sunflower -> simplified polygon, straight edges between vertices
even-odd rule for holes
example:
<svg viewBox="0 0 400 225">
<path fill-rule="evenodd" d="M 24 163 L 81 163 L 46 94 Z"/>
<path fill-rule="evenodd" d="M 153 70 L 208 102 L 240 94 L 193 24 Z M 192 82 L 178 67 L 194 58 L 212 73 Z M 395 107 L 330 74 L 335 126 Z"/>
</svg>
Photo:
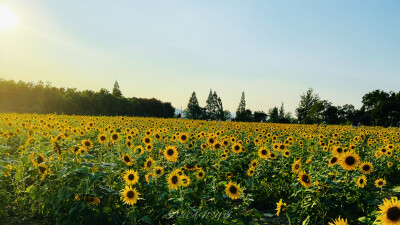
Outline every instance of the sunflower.
<svg viewBox="0 0 400 225">
<path fill-rule="evenodd" d="M 258 152 L 258 156 L 263 159 L 268 159 L 268 157 L 270 154 L 269 150 L 263 147 L 259 149 Z"/>
<path fill-rule="evenodd" d="M 242 145 L 240 143 L 236 143 L 232 145 L 232 151 L 235 153 L 240 153 L 242 148 Z"/>
<path fill-rule="evenodd" d="M 159 167 L 155 167 L 154 171 L 157 176 L 160 176 L 164 174 L 164 168 L 162 167 L 157 166 Z"/>
<path fill-rule="evenodd" d="M 274 152 L 270 152 L 269 154 L 269 158 L 274 159 L 278 158 L 277 157 L 277 156 Z"/>
<path fill-rule="evenodd" d="M 198 180 L 199 178 L 199 180 L 204 178 L 205 176 L 205 172 L 204 171 L 200 169 L 200 170 L 197 171 L 197 175 L 196 176 Z"/>
<path fill-rule="evenodd" d="M 33 164 L 36 166 L 39 164 L 43 163 L 47 160 L 46 159 L 42 154 L 38 153 L 36 156 L 36 161 L 35 158 L 35 153 L 32 153 L 30 156 L 30 158 Z"/>
<path fill-rule="evenodd" d="M 164 152 L 164 155 L 167 160 L 172 162 L 176 162 L 178 157 L 178 151 L 176 147 L 174 146 L 167 146 Z"/>
<path fill-rule="evenodd" d="M 230 172 L 228 172 L 224 175 L 228 178 L 230 178 L 234 175 Z"/>
<path fill-rule="evenodd" d="M 125 181 L 127 185 L 133 185 L 137 183 L 139 179 L 138 173 L 131 169 L 129 170 L 125 170 L 124 175 L 123 173 L 123 178 Z"/>
<path fill-rule="evenodd" d="M 216 142 L 213 146 L 215 150 L 217 150 L 221 149 L 222 146 L 220 142 Z"/>
<path fill-rule="evenodd" d="M 375 185 L 377 188 L 381 188 L 386 185 L 386 180 L 385 180 L 381 178 L 376 180 L 375 181 Z"/>
<path fill-rule="evenodd" d="M 348 219 L 344 219 L 339 216 L 336 220 L 333 221 L 333 223 L 329 222 L 329 225 L 348 225 L 347 220 Z"/>
<path fill-rule="evenodd" d="M 184 187 L 186 187 L 190 185 L 190 178 L 188 176 L 184 175 L 181 177 L 181 182 L 182 180 L 181 185 Z"/>
<path fill-rule="evenodd" d="M 279 215 L 281 211 L 281 209 L 283 205 L 286 206 L 286 203 L 283 203 L 282 199 L 281 198 L 277 204 L 276 202 L 277 206 L 277 209 L 276 207 L 277 213 L 275 215 L 279 216 Z"/>
<path fill-rule="evenodd" d="M 40 180 L 44 180 L 47 175 L 51 173 L 52 173 L 49 168 L 45 165 L 43 164 L 39 164 L 38 167 L 38 172 L 42 175 Z"/>
<path fill-rule="evenodd" d="M 152 172 L 148 172 L 145 176 L 145 180 L 148 182 L 150 182 L 150 179 L 154 177 L 156 175 Z"/>
<path fill-rule="evenodd" d="M 379 210 L 378 213 L 382 214 L 377 218 L 377 220 L 381 221 L 380 224 L 385 225 L 399 225 L 400 223 L 400 201 L 398 201 L 397 197 L 392 197 L 391 200 L 385 199 L 383 201 L 383 205 L 379 205 L 380 212 Z"/>
<path fill-rule="evenodd" d="M 340 155 L 344 152 L 343 148 L 339 146 L 336 146 L 332 148 L 332 153 L 335 155 Z"/>
<path fill-rule="evenodd" d="M 286 158 L 290 156 L 291 152 L 288 150 L 284 150 L 283 154 Z"/>
<path fill-rule="evenodd" d="M 133 161 L 131 157 L 127 154 L 122 154 L 122 161 L 128 166 L 129 166 L 133 165 Z"/>
<path fill-rule="evenodd" d="M 144 149 L 143 146 L 139 145 L 140 146 L 136 146 L 133 151 L 136 153 L 138 151 L 140 152 L 137 154 L 142 155 L 144 153 Z"/>
<path fill-rule="evenodd" d="M 258 161 L 259 160 L 255 159 L 254 160 L 253 159 L 249 165 L 249 167 L 253 167 L 254 168 L 258 166 Z"/>
<path fill-rule="evenodd" d="M 99 143 L 103 144 L 107 142 L 107 135 L 105 134 L 99 134 L 97 139 Z"/>
<path fill-rule="evenodd" d="M 132 205 L 136 204 L 138 199 L 139 193 L 139 191 L 138 193 L 135 187 L 133 190 L 131 186 L 125 186 L 125 187 L 121 192 L 121 199 L 125 204 Z"/>
<path fill-rule="evenodd" d="M 152 143 L 152 138 L 147 136 L 143 138 L 142 141 L 145 145 L 153 144 Z"/>
<path fill-rule="evenodd" d="M 365 187 L 367 180 L 366 176 L 364 175 L 363 175 L 359 177 L 356 182 L 358 186 L 358 187 L 363 188 Z"/>
<path fill-rule="evenodd" d="M 247 174 L 250 178 L 251 177 L 254 175 L 255 171 L 256 170 L 252 167 L 251 167 L 247 170 Z"/>
<path fill-rule="evenodd" d="M 88 203 L 97 205 L 98 204 L 101 202 L 99 198 L 95 196 L 91 195 L 86 195 L 88 194 L 82 195 L 80 195 L 76 194 L 75 199 L 75 200 L 79 201 L 88 202 Z"/>
<path fill-rule="evenodd" d="M 329 167 L 331 167 L 339 162 L 339 160 L 338 156 L 334 155 L 336 156 L 331 157 L 329 160 Z"/>
<path fill-rule="evenodd" d="M 298 174 L 298 180 L 303 186 L 308 188 L 311 187 L 312 183 L 311 180 L 311 176 L 309 175 L 304 171 L 303 171 Z"/>
<path fill-rule="evenodd" d="M 360 164 L 359 168 L 362 173 L 365 174 L 370 174 L 373 170 L 373 164 L 369 162 L 362 162 L 364 163 Z"/>
<path fill-rule="evenodd" d="M 156 162 L 150 157 L 149 157 L 144 164 L 144 166 L 146 170 L 150 170 L 154 164 Z"/>
<path fill-rule="evenodd" d="M 184 166 L 185 170 L 187 170 L 192 171 L 196 169 L 196 166 L 192 164 L 185 164 Z"/>
<path fill-rule="evenodd" d="M 189 138 L 188 134 L 186 133 L 181 133 L 179 136 L 179 140 L 181 143 L 185 143 Z"/>
<path fill-rule="evenodd" d="M 241 186 L 233 182 L 229 182 L 226 186 L 225 190 L 226 194 L 230 197 L 228 198 L 234 199 L 238 199 L 242 191 L 240 187 Z"/>
<path fill-rule="evenodd" d="M 171 172 L 168 177 L 167 180 L 169 189 L 171 190 L 175 190 L 177 189 L 181 182 L 181 178 L 178 174 L 177 172 Z"/>
<path fill-rule="evenodd" d="M 86 148 L 91 149 L 93 147 L 93 143 L 89 140 L 82 140 L 81 144 Z"/>
<path fill-rule="evenodd" d="M 360 161 L 360 157 L 356 154 L 352 152 L 346 152 L 345 154 L 344 152 L 341 158 L 341 165 L 343 169 L 348 170 L 354 170 L 358 165 Z"/>
<path fill-rule="evenodd" d="M 292 172 L 294 173 L 298 173 L 301 169 L 301 159 L 296 161 L 292 164 Z"/>
<path fill-rule="evenodd" d="M 111 141 L 114 143 L 118 142 L 120 138 L 119 134 L 117 133 L 113 133 L 111 136 Z"/>
</svg>

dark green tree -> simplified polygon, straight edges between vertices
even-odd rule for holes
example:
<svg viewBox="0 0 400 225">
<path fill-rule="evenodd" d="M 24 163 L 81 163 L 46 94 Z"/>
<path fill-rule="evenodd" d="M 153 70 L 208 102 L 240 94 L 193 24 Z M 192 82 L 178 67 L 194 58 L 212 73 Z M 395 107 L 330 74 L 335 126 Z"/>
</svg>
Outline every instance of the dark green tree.
<svg viewBox="0 0 400 225">
<path fill-rule="evenodd" d="M 119 85 L 117 81 L 115 81 L 113 89 L 112 94 L 117 97 L 122 97 L 122 91 L 121 93 Z"/>
<path fill-rule="evenodd" d="M 296 109 L 296 113 L 299 121 L 302 123 L 310 124 L 314 122 L 313 120 L 318 115 L 316 114 L 320 108 L 320 106 L 313 106 L 320 101 L 318 94 L 314 93 L 312 88 L 311 87 L 308 91 L 300 96 L 301 98 L 298 108 Z"/>
<path fill-rule="evenodd" d="M 189 119 L 200 119 L 201 115 L 201 109 L 198 102 L 195 91 L 193 92 L 189 100 L 187 107 L 186 117 Z"/>
<path fill-rule="evenodd" d="M 242 92 L 241 99 L 238 107 L 236 113 L 236 121 L 246 121 L 248 120 L 246 113 L 246 109 L 245 94 L 246 93 Z"/>
</svg>

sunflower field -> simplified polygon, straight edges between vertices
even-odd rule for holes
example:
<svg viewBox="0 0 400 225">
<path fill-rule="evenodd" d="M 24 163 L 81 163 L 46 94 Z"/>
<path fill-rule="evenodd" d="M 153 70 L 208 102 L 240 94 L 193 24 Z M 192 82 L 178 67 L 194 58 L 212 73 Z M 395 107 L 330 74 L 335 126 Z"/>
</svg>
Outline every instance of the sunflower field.
<svg viewBox="0 0 400 225">
<path fill-rule="evenodd" d="M 105 117 L 23 114 L 0 114 L 0 224 L 336 224 L 400 224 L 400 186 L 399 161 L 400 128 L 333 126 L 227 122 L 127 117 Z"/>
</svg>

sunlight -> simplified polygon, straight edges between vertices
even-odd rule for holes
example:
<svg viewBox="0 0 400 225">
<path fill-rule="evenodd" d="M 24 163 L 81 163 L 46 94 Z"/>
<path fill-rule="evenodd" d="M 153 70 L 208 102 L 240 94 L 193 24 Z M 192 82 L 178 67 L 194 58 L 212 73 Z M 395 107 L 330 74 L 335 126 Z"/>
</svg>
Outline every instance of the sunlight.
<svg viewBox="0 0 400 225">
<path fill-rule="evenodd" d="M 7 30 L 11 29 L 16 26 L 17 23 L 17 19 L 14 13 L 9 9 L 5 7 L 0 5 L 0 30 Z"/>
</svg>

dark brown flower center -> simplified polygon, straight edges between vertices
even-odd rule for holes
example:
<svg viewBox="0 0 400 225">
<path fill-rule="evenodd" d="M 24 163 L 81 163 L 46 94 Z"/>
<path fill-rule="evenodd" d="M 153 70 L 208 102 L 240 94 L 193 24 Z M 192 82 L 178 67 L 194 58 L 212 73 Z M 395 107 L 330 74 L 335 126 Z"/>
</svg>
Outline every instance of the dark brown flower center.
<svg viewBox="0 0 400 225">
<path fill-rule="evenodd" d="M 370 166 L 369 165 L 365 165 L 362 167 L 364 171 L 369 171 L 370 170 Z"/>
<path fill-rule="evenodd" d="M 229 189 L 230 193 L 232 194 L 236 194 L 238 190 L 237 189 L 234 185 L 231 185 Z"/>
<path fill-rule="evenodd" d="M 299 166 L 300 167 L 297 163 L 294 168 L 297 170 L 298 168 L 299 170 Z"/>
<path fill-rule="evenodd" d="M 174 176 L 171 178 L 171 182 L 174 184 L 178 183 L 178 177 L 177 176 Z"/>
<path fill-rule="evenodd" d="M 239 145 L 235 145 L 234 148 L 236 151 L 240 150 L 240 146 Z"/>
<path fill-rule="evenodd" d="M 133 179 L 134 181 L 135 176 L 133 174 L 129 174 L 128 177 L 128 179 L 132 181 Z"/>
<path fill-rule="evenodd" d="M 124 161 L 126 162 L 130 162 L 130 160 L 129 156 L 124 156 Z"/>
<path fill-rule="evenodd" d="M 301 178 L 304 183 L 309 183 L 310 181 L 309 176 L 305 175 L 302 175 L 302 178 Z"/>
<path fill-rule="evenodd" d="M 186 135 L 182 135 L 181 138 L 181 140 L 185 141 L 187 138 L 187 136 Z"/>
<path fill-rule="evenodd" d="M 135 195 L 133 191 L 128 191 L 127 194 L 127 196 L 129 199 L 134 197 Z"/>
<path fill-rule="evenodd" d="M 335 157 L 331 159 L 331 162 L 332 164 L 337 162 L 337 158 Z"/>
<path fill-rule="evenodd" d="M 398 221 L 400 218 L 400 209 L 396 206 L 389 208 L 387 212 L 387 218 L 392 221 Z"/>
<path fill-rule="evenodd" d="M 39 169 L 40 173 L 42 173 L 42 174 L 46 172 L 44 171 L 48 170 L 44 167 L 40 166 Z"/>
<path fill-rule="evenodd" d="M 203 177 L 203 173 L 201 172 L 199 172 L 199 176 L 202 177 Z"/>
<path fill-rule="evenodd" d="M 149 161 L 147 163 L 147 167 L 151 167 L 152 163 L 153 162 Z"/>
<path fill-rule="evenodd" d="M 263 155 L 266 155 L 267 153 L 267 149 L 266 151 L 265 149 L 261 151 L 262 156 Z"/>
<path fill-rule="evenodd" d="M 106 139 L 105 136 L 101 136 L 100 139 L 102 141 L 104 141 Z"/>
<path fill-rule="evenodd" d="M 350 166 L 354 165 L 356 160 L 355 159 L 353 156 L 348 156 L 347 158 L 346 156 L 345 163 Z"/>
</svg>

